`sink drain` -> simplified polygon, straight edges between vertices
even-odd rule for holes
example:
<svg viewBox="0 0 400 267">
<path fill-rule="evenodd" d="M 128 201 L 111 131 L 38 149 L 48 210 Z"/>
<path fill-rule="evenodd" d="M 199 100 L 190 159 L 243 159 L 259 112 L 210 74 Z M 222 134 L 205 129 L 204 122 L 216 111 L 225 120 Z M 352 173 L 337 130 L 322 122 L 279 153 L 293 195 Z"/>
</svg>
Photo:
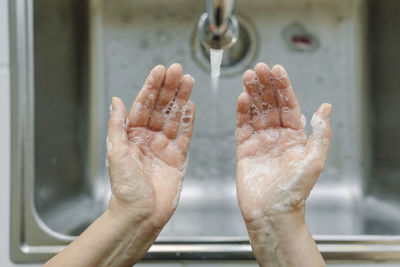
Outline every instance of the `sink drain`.
<svg viewBox="0 0 400 267">
<path fill-rule="evenodd" d="M 236 43 L 229 49 L 224 50 L 221 67 L 221 77 L 228 77 L 240 74 L 252 66 L 258 54 L 258 44 L 259 42 L 257 33 L 254 26 L 249 19 L 239 13 L 234 13 L 239 23 L 239 37 Z M 210 54 L 208 49 L 203 46 L 197 36 L 197 21 L 191 39 L 191 54 L 196 63 L 205 71 L 210 72 Z"/>
</svg>

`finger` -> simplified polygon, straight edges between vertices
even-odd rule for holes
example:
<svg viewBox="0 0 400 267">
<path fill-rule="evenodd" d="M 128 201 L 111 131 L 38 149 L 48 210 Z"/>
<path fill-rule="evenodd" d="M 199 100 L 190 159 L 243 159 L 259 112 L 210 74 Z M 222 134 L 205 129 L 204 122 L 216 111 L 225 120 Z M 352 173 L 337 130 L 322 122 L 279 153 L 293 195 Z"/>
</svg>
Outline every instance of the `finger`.
<svg viewBox="0 0 400 267">
<path fill-rule="evenodd" d="M 301 121 L 301 113 L 299 104 L 295 94 L 292 88 L 288 75 L 286 71 L 283 67 L 279 65 L 275 65 L 271 71 L 273 78 L 274 83 L 277 93 L 276 97 L 280 108 L 280 113 L 281 121 L 283 126 L 297 130 L 303 128 Z"/>
<path fill-rule="evenodd" d="M 328 151 L 332 134 L 331 132 L 330 121 L 332 106 L 325 103 L 320 106 L 318 110 L 313 116 L 311 121 L 311 125 L 313 129 L 313 133 L 309 139 L 307 144 L 306 151 L 306 157 L 312 165 L 313 163 L 317 164 L 316 169 L 319 172 L 321 172 L 324 166 Z"/>
<path fill-rule="evenodd" d="M 176 98 L 171 101 L 168 105 L 164 107 L 163 112 L 164 117 L 163 132 L 169 139 L 175 139 L 177 135 L 180 128 L 181 116 L 183 107 L 186 105 L 189 98 L 194 84 L 194 79 L 189 75 L 187 74 L 183 76 L 179 85 Z"/>
<path fill-rule="evenodd" d="M 254 130 L 261 130 L 266 129 L 267 125 L 263 110 L 263 100 L 261 94 L 259 90 L 259 85 L 258 78 L 256 74 L 253 70 L 247 70 L 243 76 L 243 82 L 246 90 L 251 97 L 250 104 L 250 110 L 252 117 L 252 123 Z"/>
<path fill-rule="evenodd" d="M 186 156 L 188 151 L 194 127 L 195 117 L 196 108 L 194 103 L 190 100 L 184 108 L 183 108 L 179 133 L 176 139 L 176 143 L 178 147 L 185 156 Z"/>
<path fill-rule="evenodd" d="M 169 67 L 167 71 L 165 80 L 162 86 L 162 88 L 156 101 L 155 107 L 150 119 L 149 125 L 148 126 L 151 130 L 156 131 L 161 131 L 163 124 L 163 115 L 162 111 L 170 102 L 176 95 L 177 89 L 182 76 L 182 67 L 179 63 L 174 63 Z"/>
<path fill-rule="evenodd" d="M 251 126 L 250 100 L 250 98 L 247 92 L 244 92 L 239 95 L 238 99 L 237 108 L 236 134 L 237 144 L 242 144 L 245 140 L 249 139 L 251 135 L 253 130 Z"/>
<path fill-rule="evenodd" d="M 257 74 L 260 84 L 261 93 L 263 100 L 263 110 L 266 117 L 267 127 L 272 127 L 272 128 L 281 126 L 281 121 L 279 107 L 276 97 L 277 92 L 273 84 L 273 80 L 270 68 L 267 64 L 261 62 L 256 65 L 255 69 L 255 73 Z"/>
<path fill-rule="evenodd" d="M 126 109 L 122 101 L 117 97 L 112 97 L 112 106 L 110 119 L 108 125 L 107 151 L 111 150 L 115 147 L 124 146 L 127 142 L 126 118 Z"/>
<path fill-rule="evenodd" d="M 147 126 L 150 115 L 153 109 L 154 104 L 159 94 L 160 88 L 165 76 L 165 67 L 161 65 L 158 65 L 152 69 L 147 78 L 141 90 L 132 105 L 131 109 L 129 113 L 129 127 L 143 127 Z"/>
</svg>

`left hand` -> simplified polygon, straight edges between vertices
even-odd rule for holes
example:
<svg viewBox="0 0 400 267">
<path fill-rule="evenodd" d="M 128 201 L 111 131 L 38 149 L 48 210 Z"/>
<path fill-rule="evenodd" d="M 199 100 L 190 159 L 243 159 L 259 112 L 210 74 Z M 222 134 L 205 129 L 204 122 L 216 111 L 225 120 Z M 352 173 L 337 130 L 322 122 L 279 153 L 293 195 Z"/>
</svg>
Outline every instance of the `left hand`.
<svg viewBox="0 0 400 267">
<path fill-rule="evenodd" d="M 167 223 L 177 205 L 181 189 L 187 155 L 194 124 L 195 108 L 194 103 L 189 100 L 194 81 L 190 75 L 182 75 L 182 67 L 178 64 L 174 64 L 166 71 L 162 65 L 156 66 L 149 74 L 143 87 L 132 106 L 128 118 L 123 102 L 118 98 L 112 98 L 112 114 L 109 122 L 108 149 L 107 156 L 112 194 L 109 207 L 113 212 L 123 213 L 129 218 L 140 222 L 145 221 L 158 231 Z"/>
</svg>

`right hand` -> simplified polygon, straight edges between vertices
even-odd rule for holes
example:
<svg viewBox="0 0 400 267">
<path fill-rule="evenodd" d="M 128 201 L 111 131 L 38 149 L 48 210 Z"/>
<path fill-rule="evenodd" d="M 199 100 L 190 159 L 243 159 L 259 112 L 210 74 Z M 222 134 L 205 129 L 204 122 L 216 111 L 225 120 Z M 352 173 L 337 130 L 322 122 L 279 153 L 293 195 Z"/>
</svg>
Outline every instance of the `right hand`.
<svg viewBox="0 0 400 267">
<path fill-rule="evenodd" d="M 243 78 L 246 89 L 238 98 L 237 122 L 237 191 L 240 208 L 245 221 L 254 255 L 260 266 L 296 266 L 300 267 L 325 266 L 323 259 L 306 225 L 304 217 L 304 203 L 324 167 L 331 137 L 331 132 L 329 119 L 331 114 L 331 104 L 323 104 L 314 115 L 311 122 L 313 129 L 313 134 L 307 139 L 299 105 L 286 72 L 281 66 L 275 66 L 271 71 L 265 63 L 258 63 L 254 71 L 249 70 L 245 73 Z"/>
<path fill-rule="evenodd" d="M 304 203 L 324 167 L 331 137 L 331 132 L 329 119 L 331 114 L 331 104 L 323 104 L 314 115 L 311 122 L 313 133 L 310 138 L 307 138 L 301 118 L 302 114 L 287 73 L 281 66 L 277 65 L 271 71 L 265 63 L 258 63 L 254 71 L 250 70 L 245 73 L 243 77 L 246 90 L 239 97 L 238 102 L 237 125 L 237 189 L 240 207 L 244 218 L 250 228 L 258 228 L 266 219 L 276 215 L 300 212 L 304 215 Z"/>
</svg>

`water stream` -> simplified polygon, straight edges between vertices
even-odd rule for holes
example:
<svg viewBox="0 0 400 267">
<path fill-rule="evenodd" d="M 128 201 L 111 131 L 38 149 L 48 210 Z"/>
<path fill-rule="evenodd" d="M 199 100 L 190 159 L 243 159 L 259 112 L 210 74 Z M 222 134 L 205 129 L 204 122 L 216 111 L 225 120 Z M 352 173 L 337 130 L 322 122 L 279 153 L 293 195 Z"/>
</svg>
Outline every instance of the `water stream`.
<svg viewBox="0 0 400 267">
<path fill-rule="evenodd" d="M 214 95 L 217 93 L 218 89 L 220 73 L 221 73 L 221 65 L 223 53 L 223 49 L 212 49 L 211 47 L 210 52 L 211 74 L 211 85 L 212 91 Z"/>
<path fill-rule="evenodd" d="M 219 79 L 221 71 L 221 65 L 223 53 L 223 50 L 217 49 L 210 49 L 210 60 L 211 68 L 210 79 L 211 91 L 209 105 L 209 112 L 214 115 L 208 118 L 208 124 L 209 122 L 208 128 L 209 140 L 215 140 L 219 134 L 220 130 L 220 120 L 221 114 L 220 110 L 221 108 L 219 96 Z M 213 155 L 217 157 L 216 153 Z M 215 160 L 219 160 L 216 157 Z"/>
</svg>

